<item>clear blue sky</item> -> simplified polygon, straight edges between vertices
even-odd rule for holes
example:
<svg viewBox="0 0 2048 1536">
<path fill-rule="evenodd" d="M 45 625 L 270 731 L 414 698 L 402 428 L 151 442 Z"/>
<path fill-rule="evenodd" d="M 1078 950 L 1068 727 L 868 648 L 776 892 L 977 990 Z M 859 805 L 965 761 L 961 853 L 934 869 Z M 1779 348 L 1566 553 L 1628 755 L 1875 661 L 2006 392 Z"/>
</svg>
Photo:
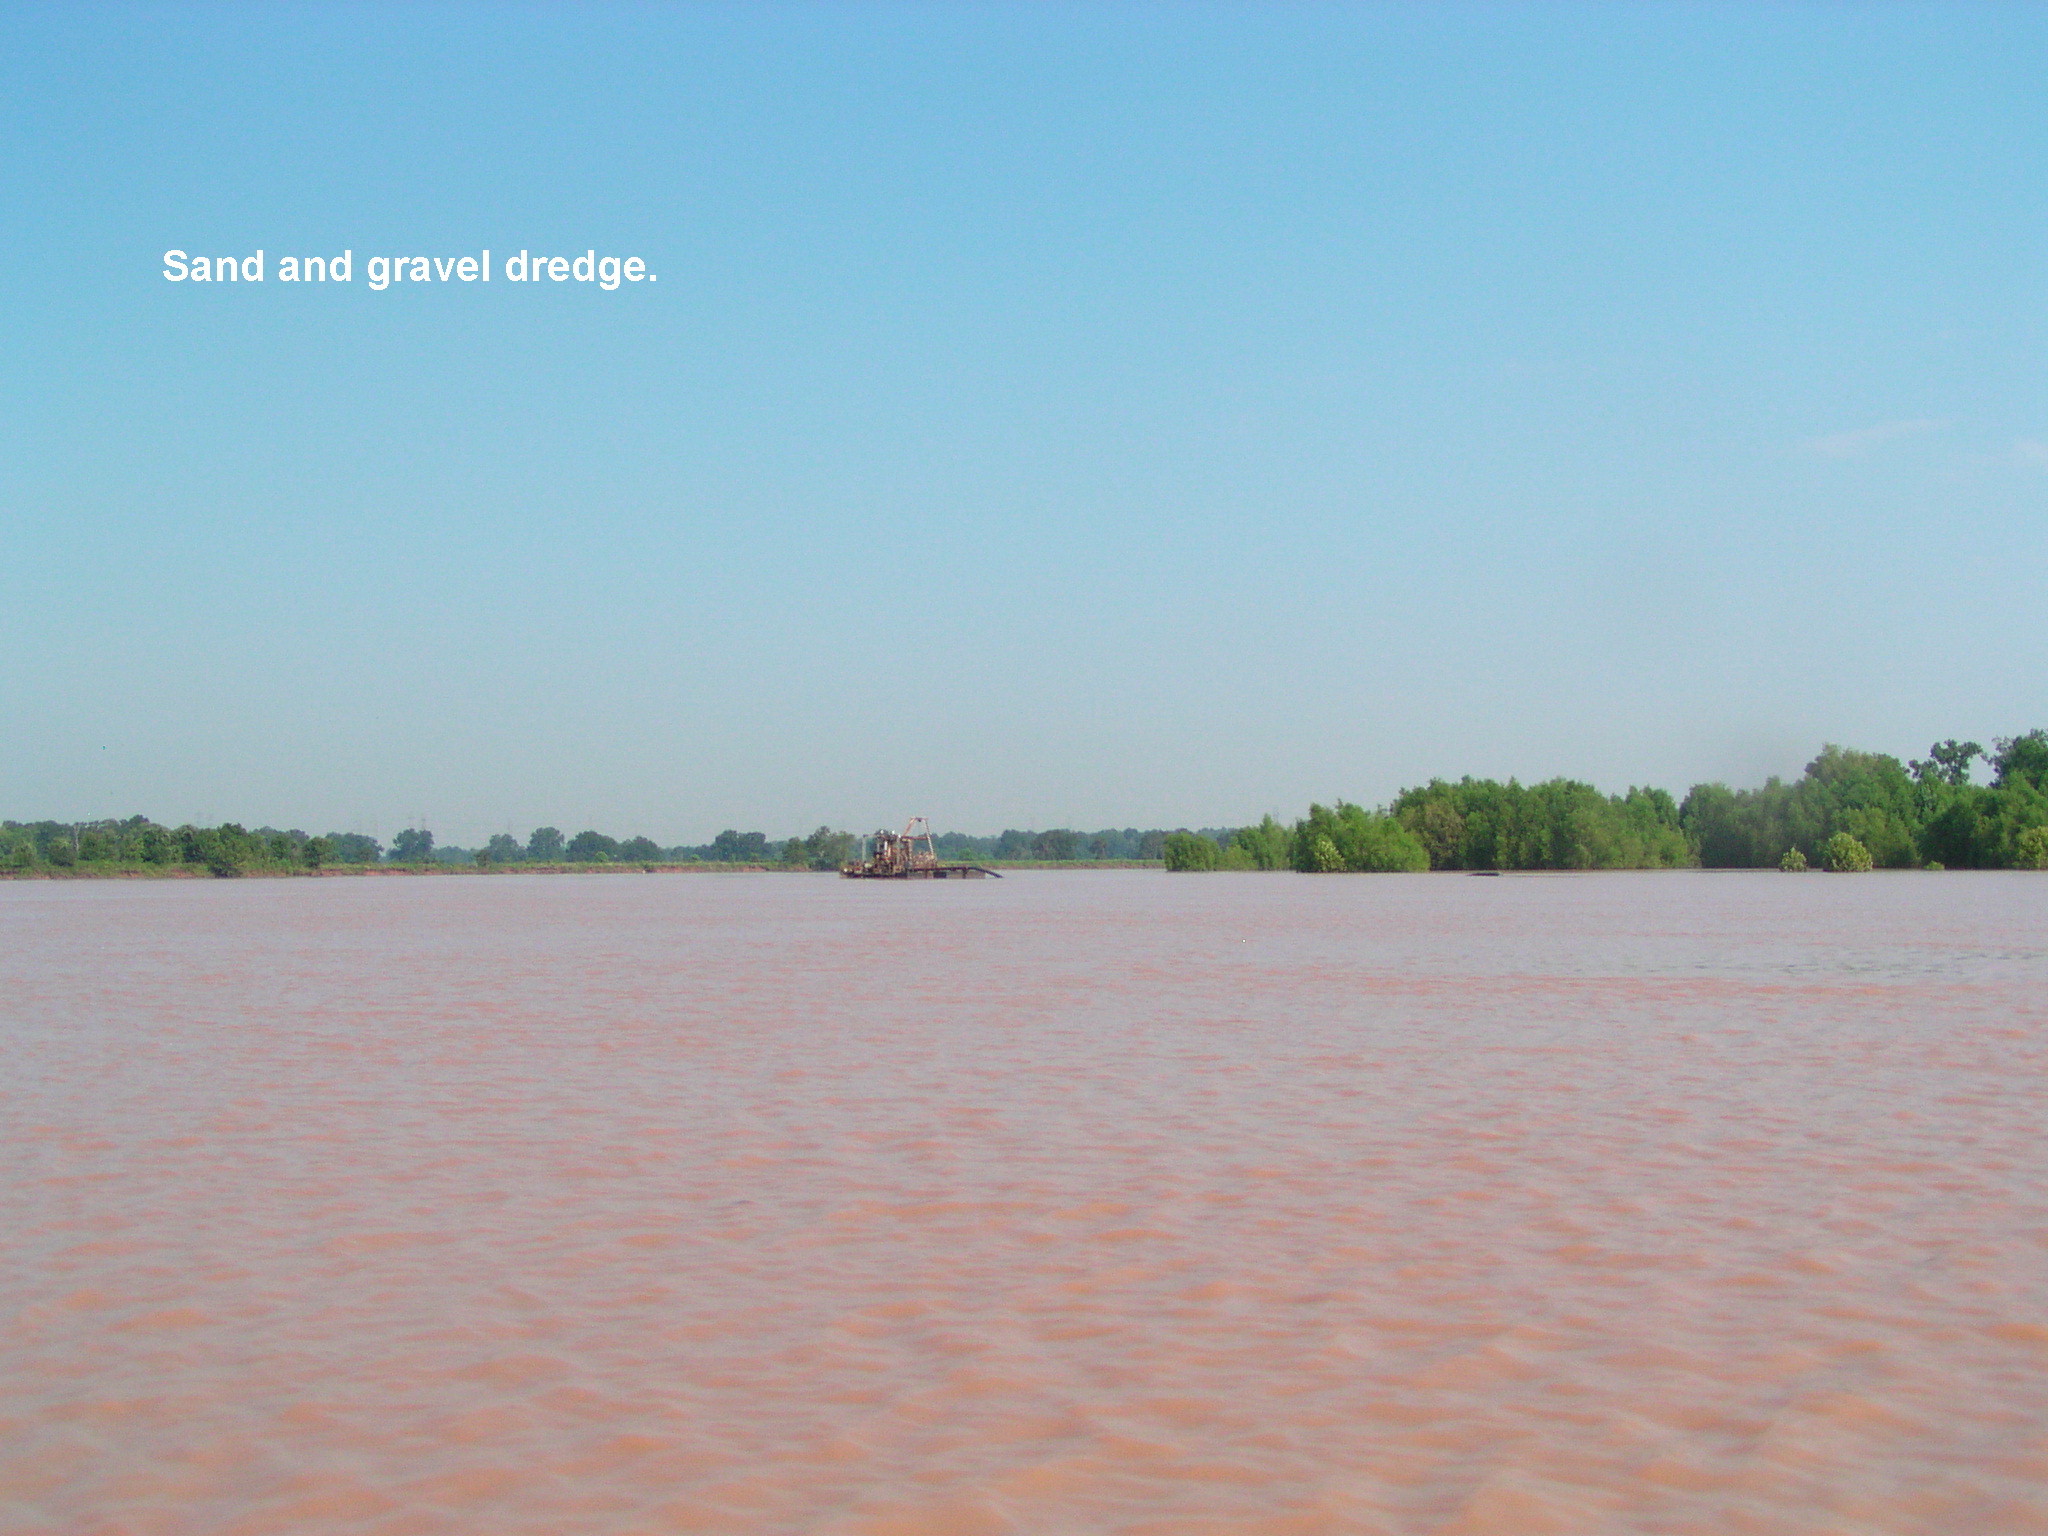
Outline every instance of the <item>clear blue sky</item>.
<svg viewBox="0 0 2048 1536">
<path fill-rule="evenodd" d="M 1225 824 L 1339 795 L 1371 803 L 1429 775 L 1584 776 L 1608 788 L 1794 773 L 1824 739 L 1902 753 L 2047 725 L 2048 10 L 1977 7 L 1045 7 L 7 9 L 0 12 L 0 816 L 205 818 L 390 833 L 423 815 L 445 843 L 548 823 L 675 840 L 929 816 L 945 827 Z M 640 254 L 658 283 L 367 287 L 368 255 Z M 162 251 L 267 255 L 263 285 L 167 283 Z M 279 284 L 278 256 L 355 251 L 352 285 Z"/>
</svg>

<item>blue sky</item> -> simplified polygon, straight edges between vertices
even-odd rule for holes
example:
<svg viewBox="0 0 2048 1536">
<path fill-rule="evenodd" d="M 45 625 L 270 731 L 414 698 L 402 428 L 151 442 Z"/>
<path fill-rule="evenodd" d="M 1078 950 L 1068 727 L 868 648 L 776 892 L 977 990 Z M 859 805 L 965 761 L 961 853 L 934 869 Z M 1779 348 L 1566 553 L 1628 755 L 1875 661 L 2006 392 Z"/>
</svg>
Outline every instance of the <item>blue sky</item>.
<svg viewBox="0 0 2048 1536">
<path fill-rule="evenodd" d="M 674 839 L 930 816 L 944 826 L 1226 824 L 1341 796 L 1372 803 L 1435 773 L 1587 777 L 1606 788 L 1795 773 L 1824 739 L 1902 753 L 2047 725 L 2048 11 L 1978 7 L 837 7 L 8 9 L 0 12 L 0 697 L 0 816 L 205 818 L 390 833 L 423 817 L 446 842 L 549 823 Z M 659 282 L 367 288 L 369 255 L 639 254 Z M 162 251 L 243 255 L 263 248 L 269 281 L 205 287 L 164 281 Z M 280 255 L 355 252 L 353 284 L 279 284 Z"/>
</svg>

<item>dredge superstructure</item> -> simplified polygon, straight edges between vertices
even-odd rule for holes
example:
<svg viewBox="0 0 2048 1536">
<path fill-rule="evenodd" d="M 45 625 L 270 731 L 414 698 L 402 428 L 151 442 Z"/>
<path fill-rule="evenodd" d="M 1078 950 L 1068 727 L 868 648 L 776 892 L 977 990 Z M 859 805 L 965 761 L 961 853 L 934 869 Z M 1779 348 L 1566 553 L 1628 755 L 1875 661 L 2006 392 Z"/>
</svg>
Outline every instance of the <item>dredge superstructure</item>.
<svg viewBox="0 0 2048 1536">
<path fill-rule="evenodd" d="M 900 833 L 884 829 L 866 839 L 863 858 L 841 866 L 842 877 L 869 879 L 940 879 L 1001 878 L 999 873 L 974 864 L 941 862 L 937 856 L 927 818 L 913 817 Z"/>
</svg>

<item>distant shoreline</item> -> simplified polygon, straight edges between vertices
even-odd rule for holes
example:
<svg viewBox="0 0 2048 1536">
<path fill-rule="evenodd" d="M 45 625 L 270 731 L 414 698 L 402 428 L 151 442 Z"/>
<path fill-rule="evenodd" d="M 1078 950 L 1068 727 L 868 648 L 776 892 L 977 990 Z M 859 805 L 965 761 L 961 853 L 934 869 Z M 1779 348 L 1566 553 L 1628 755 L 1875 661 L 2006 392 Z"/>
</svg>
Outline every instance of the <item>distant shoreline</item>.
<svg viewBox="0 0 2048 1536">
<path fill-rule="evenodd" d="M 1984 748 L 1978 742 L 1937 741 L 1923 762 L 1825 745 L 1795 783 L 1773 777 L 1757 790 L 1734 790 L 1719 782 L 1694 784 L 1682 799 L 1651 785 L 1607 795 L 1590 783 L 1560 777 L 1533 784 L 1466 777 L 1410 787 L 1378 810 L 1347 801 L 1313 804 L 1290 827 L 1268 812 L 1257 824 L 1201 829 L 1006 830 L 991 838 L 951 832 L 931 837 L 928 850 L 940 860 L 1004 868 L 1159 868 L 1175 872 L 1296 870 L 1305 873 L 1535 872 L 1704 867 L 1862 872 L 1874 869 L 2048 869 L 2048 729 L 2037 729 Z M 828 825 L 781 841 L 727 827 L 707 844 L 666 846 L 643 835 L 620 840 L 590 828 L 566 838 L 557 826 L 535 827 L 523 847 L 508 829 L 477 850 L 442 846 L 424 826 L 399 831 L 389 849 L 364 833 L 162 825 L 137 816 L 89 823 L 0 821 L 0 873 L 7 878 L 193 878 L 201 868 L 214 877 L 390 874 L 837 872 L 857 857 L 862 840 Z M 1977 784 L 1971 770 L 1982 758 L 1993 782 Z"/>
<path fill-rule="evenodd" d="M 679 862 L 509 863 L 334 864 L 318 867 L 245 868 L 232 875 L 216 875 L 203 865 L 187 864 L 114 863 L 103 861 L 66 867 L 43 866 L 0 870 L 0 881 L 298 879 L 389 877 L 610 874 L 708 874 L 753 873 L 836 875 L 838 871 L 795 868 L 789 864 L 700 861 Z M 1162 860 L 982 860 L 984 866 L 1002 870 L 1141 869 L 1164 870 Z"/>
<path fill-rule="evenodd" d="M 58 868 L 0 869 L 0 882 L 60 882 L 120 880 L 181 881 L 531 875 L 744 874 L 836 876 L 838 872 L 797 868 L 786 864 L 701 862 L 512 864 L 479 866 L 471 864 L 422 864 L 335 865 L 318 868 L 247 868 L 231 875 L 216 875 L 202 865 L 132 865 Z M 1500 870 L 1441 869 L 1400 872 L 1437 877 L 1569 878 L 1596 875 L 1711 875 L 1776 874 L 1782 871 L 1755 866 L 1672 866 L 1573 870 L 1553 869 Z M 1141 870 L 1166 871 L 1163 860 L 982 861 L 984 867 L 1004 871 Z M 2029 871 L 1902 868 L 1870 870 L 1870 874 L 2009 874 Z M 1221 873 L 1300 874 L 1284 867 L 1272 870 L 1217 871 Z"/>
</svg>

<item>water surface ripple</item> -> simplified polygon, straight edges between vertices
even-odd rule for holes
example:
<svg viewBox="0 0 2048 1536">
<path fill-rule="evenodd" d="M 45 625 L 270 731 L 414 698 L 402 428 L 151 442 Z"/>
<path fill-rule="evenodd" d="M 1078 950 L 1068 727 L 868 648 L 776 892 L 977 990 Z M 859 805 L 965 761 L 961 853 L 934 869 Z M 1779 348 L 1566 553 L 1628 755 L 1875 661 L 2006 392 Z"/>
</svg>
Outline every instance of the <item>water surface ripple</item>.
<svg viewBox="0 0 2048 1536">
<path fill-rule="evenodd" d="M 393 1536 L 707 1532 L 970 1536 L 980 1533 L 2048 1533 L 2048 876 L 1685 874 L 1482 879 L 1072 872 L 962 885 L 868 885 L 783 874 L 0 885 L 0 1233 L 0 1528 L 27 1536 Z"/>
</svg>

